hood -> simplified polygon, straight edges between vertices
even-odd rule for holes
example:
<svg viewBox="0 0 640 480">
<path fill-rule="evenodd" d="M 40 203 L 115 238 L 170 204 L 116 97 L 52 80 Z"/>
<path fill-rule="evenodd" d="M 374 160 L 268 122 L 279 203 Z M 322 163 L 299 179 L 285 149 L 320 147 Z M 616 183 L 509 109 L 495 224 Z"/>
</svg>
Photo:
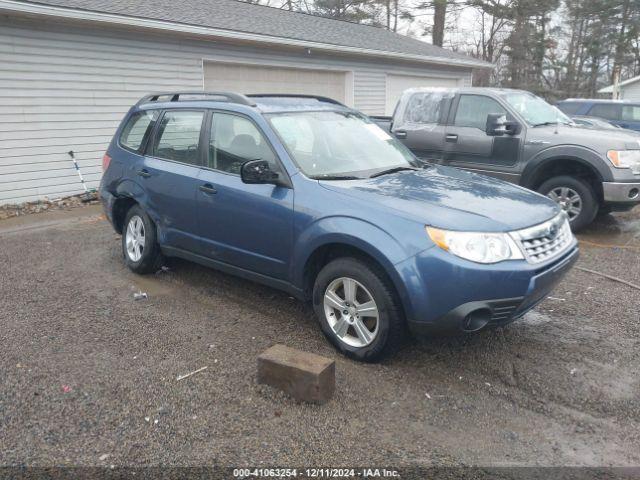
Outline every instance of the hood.
<svg viewBox="0 0 640 480">
<path fill-rule="evenodd" d="M 404 171 L 369 179 L 342 181 L 320 181 L 323 187 L 362 201 L 371 208 L 377 205 L 396 210 L 397 213 L 435 227 L 453 230 L 494 232 L 516 230 L 532 226 L 546 221 L 559 213 L 559 207 L 551 200 L 534 192 L 512 184 L 485 176 L 449 167 L 435 166 L 424 170 Z"/>
<path fill-rule="evenodd" d="M 531 128 L 527 131 L 527 140 L 539 140 L 548 141 L 551 145 L 568 144 L 573 144 L 588 147 L 605 155 L 608 150 L 615 149 L 621 150 L 628 149 L 640 149 L 640 138 L 636 132 L 630 131 L 623 129 L 605 129 L 589 128 L 578 126 L 559 125 L 557 131 L 554 125 Z"/>
</svg>

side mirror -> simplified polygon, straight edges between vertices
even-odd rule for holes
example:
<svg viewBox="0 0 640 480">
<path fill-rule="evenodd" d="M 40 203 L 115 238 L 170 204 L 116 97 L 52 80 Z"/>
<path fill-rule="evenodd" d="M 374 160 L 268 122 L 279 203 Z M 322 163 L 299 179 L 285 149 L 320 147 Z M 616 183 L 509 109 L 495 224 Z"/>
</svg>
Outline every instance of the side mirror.
<svg viewBox="0 0 640 480">
<path fill-rule="evenodd" d="M 487 117 L 485 131 L 488 136 L 516 135 L 521 132 L 521 125 L 517 122 L 508 120 L 506 114 L 499 114 L 489 114 Z"/>
<path fill-rule="evenodd" d="M 259 159 L 257 160 L 250 160 L 242 164 L 241 169 L 241 179 L 243 183 L 252 184 L 269 184 L 280 185 L 280 182 L 278 173 L 271 171 L 268 161 Z"/>
</svg>

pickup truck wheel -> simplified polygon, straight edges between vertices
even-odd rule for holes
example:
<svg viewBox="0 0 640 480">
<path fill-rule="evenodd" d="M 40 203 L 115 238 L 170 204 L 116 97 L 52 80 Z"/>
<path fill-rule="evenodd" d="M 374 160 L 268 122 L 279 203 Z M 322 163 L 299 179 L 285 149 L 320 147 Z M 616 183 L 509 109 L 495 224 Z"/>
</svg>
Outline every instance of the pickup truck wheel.
<svg viewBox="0 0 640 480">
<path fill-rule="evenodd" d="M 316 279 L 313 291 L 313 304 L 323 332 L 328 339 L 340 352 L 353 359 L 366 362 L 372 362 L 394 352 L 400 347 L 405 336 L 406 327 L 402 310 L 393 287 L 382 271 L 355 258 L 346 257 L 333 260 L 322 269 Z"/>
<path fill-rule="evenodd" d="M 157 240 L 155 225 L 143 209 L 139 205 L 134 205 L 126 214 L 122 236 L 122 246 L 125 262 L 130 269 L 136 273 L 143 274 L 156 272 L 161 266 L 162 257 Z"/>
<path fill-rule="evenodd" d="M 539 187 L 538 191 L 557 202 L 569 218 L 570 224 L 573 231 L 577 231 L 589 225 L 594 219 L 598 211 L 598 203 L 594 192 L 590 185 L 585 181 L 581 179 L 568 176 L 558 176 L 550 179 L 545 182 Z"/>
</svg>

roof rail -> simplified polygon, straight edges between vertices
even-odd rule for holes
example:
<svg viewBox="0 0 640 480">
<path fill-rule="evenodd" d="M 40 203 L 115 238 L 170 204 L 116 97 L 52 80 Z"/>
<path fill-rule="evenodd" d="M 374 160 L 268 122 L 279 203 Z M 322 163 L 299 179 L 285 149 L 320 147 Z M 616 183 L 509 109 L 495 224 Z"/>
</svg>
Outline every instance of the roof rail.
<svg viewBox="0 0 640 480">
<path fill-rule="evenodd" d="M 296 98 L 315 99 L 324 102 L 347 107 L 343 103 L 331 98 L 323 96 L 303 94 L 248 94 L 247 97 L 254 98 L 278 98 L 276 97 L 285 98 Z"/>
<path fill-rule="evenodd" d="M 155 102 L 159 101 L 163 97 L 169 97 L 168 101 L 173 102 L 179 102 L 181 96 L 217 97 L 226 99 L 222 101 L 250 106 L 255 106 L 255 103 L 244 95 L 232 92 L 202 91 L 188 91 L 184 92 L 165 92 L 149 94 L 141 98 L 136 104 L 139 105 L 144 103 Z"/>
</svg>

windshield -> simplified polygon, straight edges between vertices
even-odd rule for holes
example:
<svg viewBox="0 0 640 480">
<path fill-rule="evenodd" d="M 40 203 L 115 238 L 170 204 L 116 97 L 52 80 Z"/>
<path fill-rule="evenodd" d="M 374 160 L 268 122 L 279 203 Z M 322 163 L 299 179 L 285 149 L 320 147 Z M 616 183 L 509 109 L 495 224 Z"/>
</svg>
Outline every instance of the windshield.
<svg viewBox="0 0 640 480">
<path fill-rule="evenodd" d="M 415 168 L 421 165 L 407 148 L 366 117 L 353 112 L 321 111 L 305 111 L 273 114 L 268 115 L 271 124 L 283 141 L 294 160 L 306 176 L 317 179 L 328 178 L 365 178 L 389 169 Z"/>
<path fill-rule="evenodd" d="M 571 124 L 572 122 L 568 117 L 557 108 L 549 104 L 541 98 L 529 93 L 523 92 L 512 92 L 503 94 L 503 97 L 511 106 L 515 110 L 532 126 L 548 124 L 562 123 Z"/>
</svg>

